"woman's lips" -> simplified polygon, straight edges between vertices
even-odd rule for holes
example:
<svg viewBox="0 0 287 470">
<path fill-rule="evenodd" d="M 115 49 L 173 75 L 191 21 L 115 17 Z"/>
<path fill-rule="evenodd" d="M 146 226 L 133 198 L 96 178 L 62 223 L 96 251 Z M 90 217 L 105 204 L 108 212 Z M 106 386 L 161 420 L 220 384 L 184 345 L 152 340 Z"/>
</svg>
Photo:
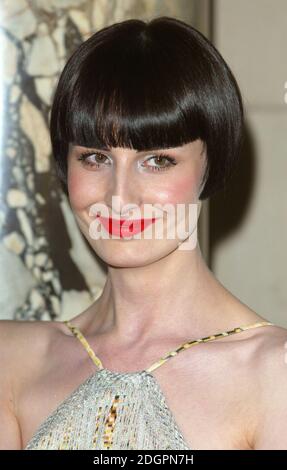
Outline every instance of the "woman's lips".
<svg viewBox="0 0 287 470">
<path fill-rule="evenodd" d="M 104 217 L 98 215 L 100 220 L 107 232 L 108 232 L 112 235 L 123 237 L 127 237 L 141 232 L 153 223 L 154 223 L 157 218 L 147 219 L 139 219 L 135 220 L 121 219 L 108 218 Z M 125 223 L 125 226 L 122 225 Z"/>
</svg>

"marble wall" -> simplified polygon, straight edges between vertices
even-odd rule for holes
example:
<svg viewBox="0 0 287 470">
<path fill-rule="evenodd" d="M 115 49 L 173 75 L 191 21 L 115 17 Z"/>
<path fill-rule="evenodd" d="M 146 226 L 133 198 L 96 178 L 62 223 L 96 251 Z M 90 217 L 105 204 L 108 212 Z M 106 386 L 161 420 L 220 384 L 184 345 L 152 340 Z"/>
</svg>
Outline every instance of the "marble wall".
<svg viewBox="0 0 287 470">
<path fill-rule="evenodd" d="M 105 267 L 92 251 L 80 232 L 70 209 L 68 200 L 60 188 L 52 159 L 48 128 L 49 113 L 55 84 L 67 58 L 79 44 L 97 30 L 109 24 L 129 18 L 149 19 L 155 16 L 165 15 L 178 17 L 207 33 L 208 23 L 208 0 L 52 0 L 0 0 L 0 78 L 0 141 L 1 145 L 0 188 L 0 319 L 47 320 L 71 318 L 84 309 L 100 294 L 105 281 Z"/>
</svg>

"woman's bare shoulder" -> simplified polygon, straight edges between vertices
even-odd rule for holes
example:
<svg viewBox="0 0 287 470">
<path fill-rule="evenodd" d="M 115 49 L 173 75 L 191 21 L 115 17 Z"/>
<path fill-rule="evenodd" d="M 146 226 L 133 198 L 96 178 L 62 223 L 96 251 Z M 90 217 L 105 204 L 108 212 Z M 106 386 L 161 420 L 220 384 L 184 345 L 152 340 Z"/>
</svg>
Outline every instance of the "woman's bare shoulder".
<svg viewBox="0 0 287 470">
<path fill-rule="evenodd" d="M 262 379 L 263 382 L 267 383 L 268 379 L 271 379 L 271 385 L 272 383 L 272 378 L 276 372 L 282 372 L 282 366 L 285 373 L 287 373 L 287 328 L 275 324 L 273 325 L 268 325 L 261 329 L 260 335 L 258 335 L 256 348 L 254 352 L 253 359 L 255 363 L 258 376 Z"/>
<path fill-rule="evenodd" d="M 259 450 L 269 449 L 273 450 L 278 449 L 282 449 L 287 450 L 287 407 L 286 403 L 287 389 L 287 328 L 275 325 L 277 326 L 266 328 L 265 335 L 261 337 L 260 346 L 257 350 L 257 354 L 253 357 L 253 368 L 254 378 L 256 382 L 256 399 L 258 414 L 257 424 L 254 436 L 254 449 Z"/>
<path fill-rule="evenodd" d="M 268 356 L 269 358 L 276 352 L 281 352 L 281 358 L 283 359 L 284 355 L 287 351 L 286 347 L 287 335 L 287 328 L 274 324 L 272 325 L 268 325 L 263 328 L 259 328 L 261 334 L 258 337 L 258 356 L 256 360 L 263 361 L 263 365 L 267 361 L 268 363 Z"/>
<path fill-rule="evenodd" d="M 271 443 L 273 430 L 276 423 L 271 424 L 277 404 L 281 403 L 281 414 L 285 407 L 285 414 L 287 419 L 287 407 L 285 403 L 287 392 L 287 329 L 278 325 L 274 324 L 248 330 L 235 336 L 236 340 L 226 346 L 231 347 L 231 355 L 222 354 L 219 358 L 230 370 L 229 378 L 236 384 L 236 391 L 231 386 L 232 394 L 229 399 L 237 398 L 243 420 L 243 430 L 251 449 L 262 449 L 278 445 L 280 441 Z M 278 420 L 282 419 L 278 410 L 276 414 Z M 227 348 L 222 351 L 227 352 Z"/>
<path fill-rule="evenodd" d="M 5 370 L 8 375 L 9 371 L 13 374 L 25 368 L 27 372 L 41 361 L 46 355 L 52 340 L 55 335 L 56 329 L 55 322 L 51 321 L 6 320 L 0 320 L 0 353 L 2 360 L 1 365 Z"/>
<path fill-rule="evenodd" d="M 40 321 L 4 320 L 0 320 L 0 355 L 1 359 L 0 378 L 0 449 L 12 449 L 17 450 L 22 448 L 21 428 L 18 416 L 19 411 L 18 404 L 19 396 L 27 385 L 31 383 L 31 379 L 40 371 L 52 340 L 54 336 L 54 322 Z"/>
<path fill-rule="evenodd" d="M 9 342 L 9 341 L 17 339 L 25 339 L 26 335 L 37 333 L 46 333 L 50 332 L 54 329 L 54 325 L 59 322 L 52 321 L 30 320 L 26 320 L 0 319 L 0 330 L 1 340 Z"/>
<path fill-rule="evenodd" d="M 271 365 L 270 360 L 274 353 L 281 354 L 281 360 L 283 360 L 284 355 L 287 351 L 286 347 L 287 337 L 287 329 L 274 323 L 271 325 L 266 325 L 262 327 L 251 329 L 243 333 L 242 341 L 239 340 L 239 346 L 237 350 L 235 349 L 248 363 L 250 367 L 249 369 L 255 377 L 261 374 L 261 370 Z M 246 365 L 245 360 L 242 364 Z M 285 352 L 284 349 L 284 344 L 285 346 Z"/>
</svg>

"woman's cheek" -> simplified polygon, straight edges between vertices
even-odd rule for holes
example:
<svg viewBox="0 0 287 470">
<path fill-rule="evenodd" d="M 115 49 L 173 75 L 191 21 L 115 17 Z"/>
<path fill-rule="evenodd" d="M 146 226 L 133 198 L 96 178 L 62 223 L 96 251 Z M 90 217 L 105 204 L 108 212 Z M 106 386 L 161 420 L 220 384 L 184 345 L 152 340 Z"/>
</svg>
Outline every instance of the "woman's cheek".
<svg viewBox="0 0 287 470">
<path fill-rule="evenodd" d="M 197 192 L 197 184 L 196 179 L 192 176 L 185 176 L 187 177 L 182 177 L 173 182 L 173 183 L 170 187 L 166 187 L 162 194 L 164 201 L 165 203 L 169 203 L 174 205 L 179 203 L 184 204 L 189 203 L 196 202 Z"/>
<path fill-rule="evenodd" d="M 67 179 L 69 198 L 71 204 L 74 209 L 79 210 L 84 208 L 88 200 L 88 185 L 85 177 L 81 172 L 72 170 L 68 172 Z"/>
</svg>

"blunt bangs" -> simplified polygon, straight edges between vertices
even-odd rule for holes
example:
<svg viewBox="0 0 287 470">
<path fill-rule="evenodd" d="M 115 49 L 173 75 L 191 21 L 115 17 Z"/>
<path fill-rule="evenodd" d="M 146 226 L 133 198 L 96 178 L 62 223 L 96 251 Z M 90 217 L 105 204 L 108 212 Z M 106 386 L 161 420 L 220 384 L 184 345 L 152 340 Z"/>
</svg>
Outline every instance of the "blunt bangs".
<svg viewBox="0 0 287 470">
<path fill-rule="evenodd" d="M 54 97 L 51 113 L 50 128 L 53 154 L 56 164 L 56 169 L 64 190 L 68 195 L 67 180 L 67 157 L 69 144 L 102 149 L 113 147 L 124 147 L 139 150 L 151 150 L 182 146 L 199 138 L 206 144 L 207 164 L 200 200 L 205 199 L 225 186 L 235 167 L 242 141 L 243 111 L 241 95 L 233 74 L 216 48 L 199 32 L 182 21 L 168 17 L 160 17 L 147 22 L 136 19 L 128 20 L 108 26 L 95 33 L 74 52 L 63 69 Z"/>
</svg>

